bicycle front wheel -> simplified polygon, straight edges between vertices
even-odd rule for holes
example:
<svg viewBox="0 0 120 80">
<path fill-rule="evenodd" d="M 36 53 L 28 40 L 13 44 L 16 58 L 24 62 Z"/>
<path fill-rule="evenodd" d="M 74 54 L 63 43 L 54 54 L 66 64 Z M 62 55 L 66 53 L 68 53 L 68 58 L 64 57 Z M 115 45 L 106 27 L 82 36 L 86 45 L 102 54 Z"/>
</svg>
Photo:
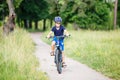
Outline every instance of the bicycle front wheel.
<svg viewBox="0 0 120 80">
<path fill-rule="evenodd" d="M 58 50 L 56 50 L 55 57 L 55 61 L 57 68 L 58 73 L 61 74 L 62 72 L 62 55 L 60 51 Z"/>
<path fill-rule="evenodd" d="M 57 69 L 59 74 L 63 73 L 62 72 L 62 62 L 59 62 L 58 65 Z"/>
</svg>

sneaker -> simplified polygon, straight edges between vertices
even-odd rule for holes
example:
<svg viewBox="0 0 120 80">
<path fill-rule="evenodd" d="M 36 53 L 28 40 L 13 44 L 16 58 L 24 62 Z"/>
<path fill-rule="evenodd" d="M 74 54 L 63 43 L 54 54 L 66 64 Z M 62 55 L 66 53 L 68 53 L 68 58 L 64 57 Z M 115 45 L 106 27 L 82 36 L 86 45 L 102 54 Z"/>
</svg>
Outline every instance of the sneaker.
<svg viewBox="0 0 120 80">
<path fill-rule="evenodd" d="M 65 62 L 62 62 L 62 67 L 66 67 L 67 66 Z"/>
<path fill-rule="evenodd" d="M 54 51 L 51 51 L 50 54 L 52 56 L 54 56 Z"/>
</svg>

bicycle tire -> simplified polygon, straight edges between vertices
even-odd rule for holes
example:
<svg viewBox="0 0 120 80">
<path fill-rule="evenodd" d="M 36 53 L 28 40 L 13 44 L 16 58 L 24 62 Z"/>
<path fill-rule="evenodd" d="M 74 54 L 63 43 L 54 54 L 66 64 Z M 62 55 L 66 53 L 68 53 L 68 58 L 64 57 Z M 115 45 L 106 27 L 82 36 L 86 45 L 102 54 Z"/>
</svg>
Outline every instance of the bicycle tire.
<svg viewBox="0 0 120 80">
<path fill-rule="evenodd" d="M 56 49 L 55 57 L 55 61 L 58 73 L 61 74 L 62 72 L 62 58 L 61 60 L 62 54 L 61 55 L 60 50 Z"/>
<path fill-rule="evenodd" d="M 58 65 L 58 73 L 61 74 L 62 72 L 62 62 L 59 62 Z"/>
<path fill-rule="evenodd" d="M 56 48 L 55 53 L 55 57 L 54 61 L 57 66 L 58 62 L 58 50 Z"/>
</svg>

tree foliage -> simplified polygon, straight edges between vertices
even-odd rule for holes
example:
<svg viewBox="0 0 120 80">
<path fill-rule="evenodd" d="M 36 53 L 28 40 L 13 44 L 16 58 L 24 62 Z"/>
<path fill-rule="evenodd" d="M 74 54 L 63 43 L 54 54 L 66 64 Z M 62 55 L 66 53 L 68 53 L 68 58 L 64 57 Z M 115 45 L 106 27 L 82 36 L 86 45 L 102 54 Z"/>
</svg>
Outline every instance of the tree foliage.
<svg viewBox="0 0 120 80">
<path fill-rule="evenodd" d="M 23 0 L 13 0 L 13 5 L 14 3 L 15 8 L 18 8 Z"/>
<path fill-rule="evenodd" d="M 74 0 L 76 1 L 70 0 L 72 1 L 67 0 L 67 4 L 69 4 L 64 7 L 65 8 L 64 11 L 61 7 L 61 15 L 63 18 L 64 23 L 67 24 L 65 23 L 70 22 L 74 23 L 73 22 L 79 25 L 80 28 L 84 28 L 87 29 L 85 28 L 98 29 L 108 29 L 107 24 L 110 18 L 109 14 L 110 12 L 110 8 L 112 8 L 108 6 L 111 6 L 107 4 L 109 3 L 104 3 L 104 2 L 100 0 L 101 1 L 97 0 L 99 1 L 87 0 Z"/>
<path fill-rule="evenodd" d="M 52 20 L 53 20 L 55 16 L 61 16 L 63 20 L 63 24 L 66 25 L 69 23 L 73 24 L 73 23 L 77 24 L 80 28 L 89 29 L 111 29 L 112 23 L 110 21 L 112 18 L 111 14 L 114 8 L 114 4 L 112 0 L 12 0 L 15 7 L 16 12 L 17 16 L 18 19 L 22 20 L 37 21 L 41 20 L 50 19 L 52 25 Z M 7 12 L 8 10 L 5 2 L 4 0 L 2 1 L 0 3 L 0 14 L 2 15 L 3 13 L 3 8 L 5 12 L 5 13 L 9 13 Z M 119 16 L 120 8 L 120 1 L 118 1 L 118 23 L 120 23 L 120 14 Z M 0 15 L 0 19 L 2 19 L 2 16 L 1 17 Z M 5 16 L 8 14 L 4 14 Z M 109 24 L 111 23 L 111 25 Z M 2 2 L 2 5 L 1 3 Z"/>
<path fill-rule="evenodd" d="M 6 15 L 7 17 L 8 13 L 8 9 L 7 4 L 5 0 L 1 0 L 3 1 L 0 1 L 0 13 L 1 17 L 0 15 L 0 20 L 3 20 Z"/>
<path fill-rule="evenodd" d="M 47 17 L 48 11 L 48 7 L 46 6 L 48 6 L 46 2 L 43 0 L 23 0 L 19 8 L 17 9 L 18 13 L 17 12 L 19 18 L 20 17 L 22 19 L 35 20 L 40 20 Z"/>
</svg>

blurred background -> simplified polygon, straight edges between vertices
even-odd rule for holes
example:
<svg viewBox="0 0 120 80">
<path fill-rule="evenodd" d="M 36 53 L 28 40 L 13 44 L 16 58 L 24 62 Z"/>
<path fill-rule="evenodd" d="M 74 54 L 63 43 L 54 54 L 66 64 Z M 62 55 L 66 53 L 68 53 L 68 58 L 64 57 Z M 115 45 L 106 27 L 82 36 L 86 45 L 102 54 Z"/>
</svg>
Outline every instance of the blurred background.
<svg viewBox="0 0 120 80">
<path fill-rule="evenodd" d="M 49 80 L 45 73 L 41 71 L 37 71 L 36 69 L 39 65 L 38 59 L 35 57 L 34 53 L 35 49 L 35 45 L 30 37 L 30 32 L 41 32 L 40 34 L 42 35 L 40 39 L 49 44 L 51 42 L 46 39 L 45 38 L 48 33 L 50 30 L 54 25 L 54 17 L 57 16 L 61 16 L 63 21 L 62 22 L 62 26 L 63 24 L 71 35 L 71 37 L 70 38 L 65 40 L 65 52 L 66 56 L 78 61 L 81 63 L 85 64 L 90 67 L 114 80 L 120 80 L 120 25 L 120 0 L 0 0 L 0 80 Z M 3 32 L 8 33 L 12 30 L 11 27 L 13 28 L 16 27 L 13 33 L 9 35 L 6 37 L 2 36 Z"/>
</svg>

